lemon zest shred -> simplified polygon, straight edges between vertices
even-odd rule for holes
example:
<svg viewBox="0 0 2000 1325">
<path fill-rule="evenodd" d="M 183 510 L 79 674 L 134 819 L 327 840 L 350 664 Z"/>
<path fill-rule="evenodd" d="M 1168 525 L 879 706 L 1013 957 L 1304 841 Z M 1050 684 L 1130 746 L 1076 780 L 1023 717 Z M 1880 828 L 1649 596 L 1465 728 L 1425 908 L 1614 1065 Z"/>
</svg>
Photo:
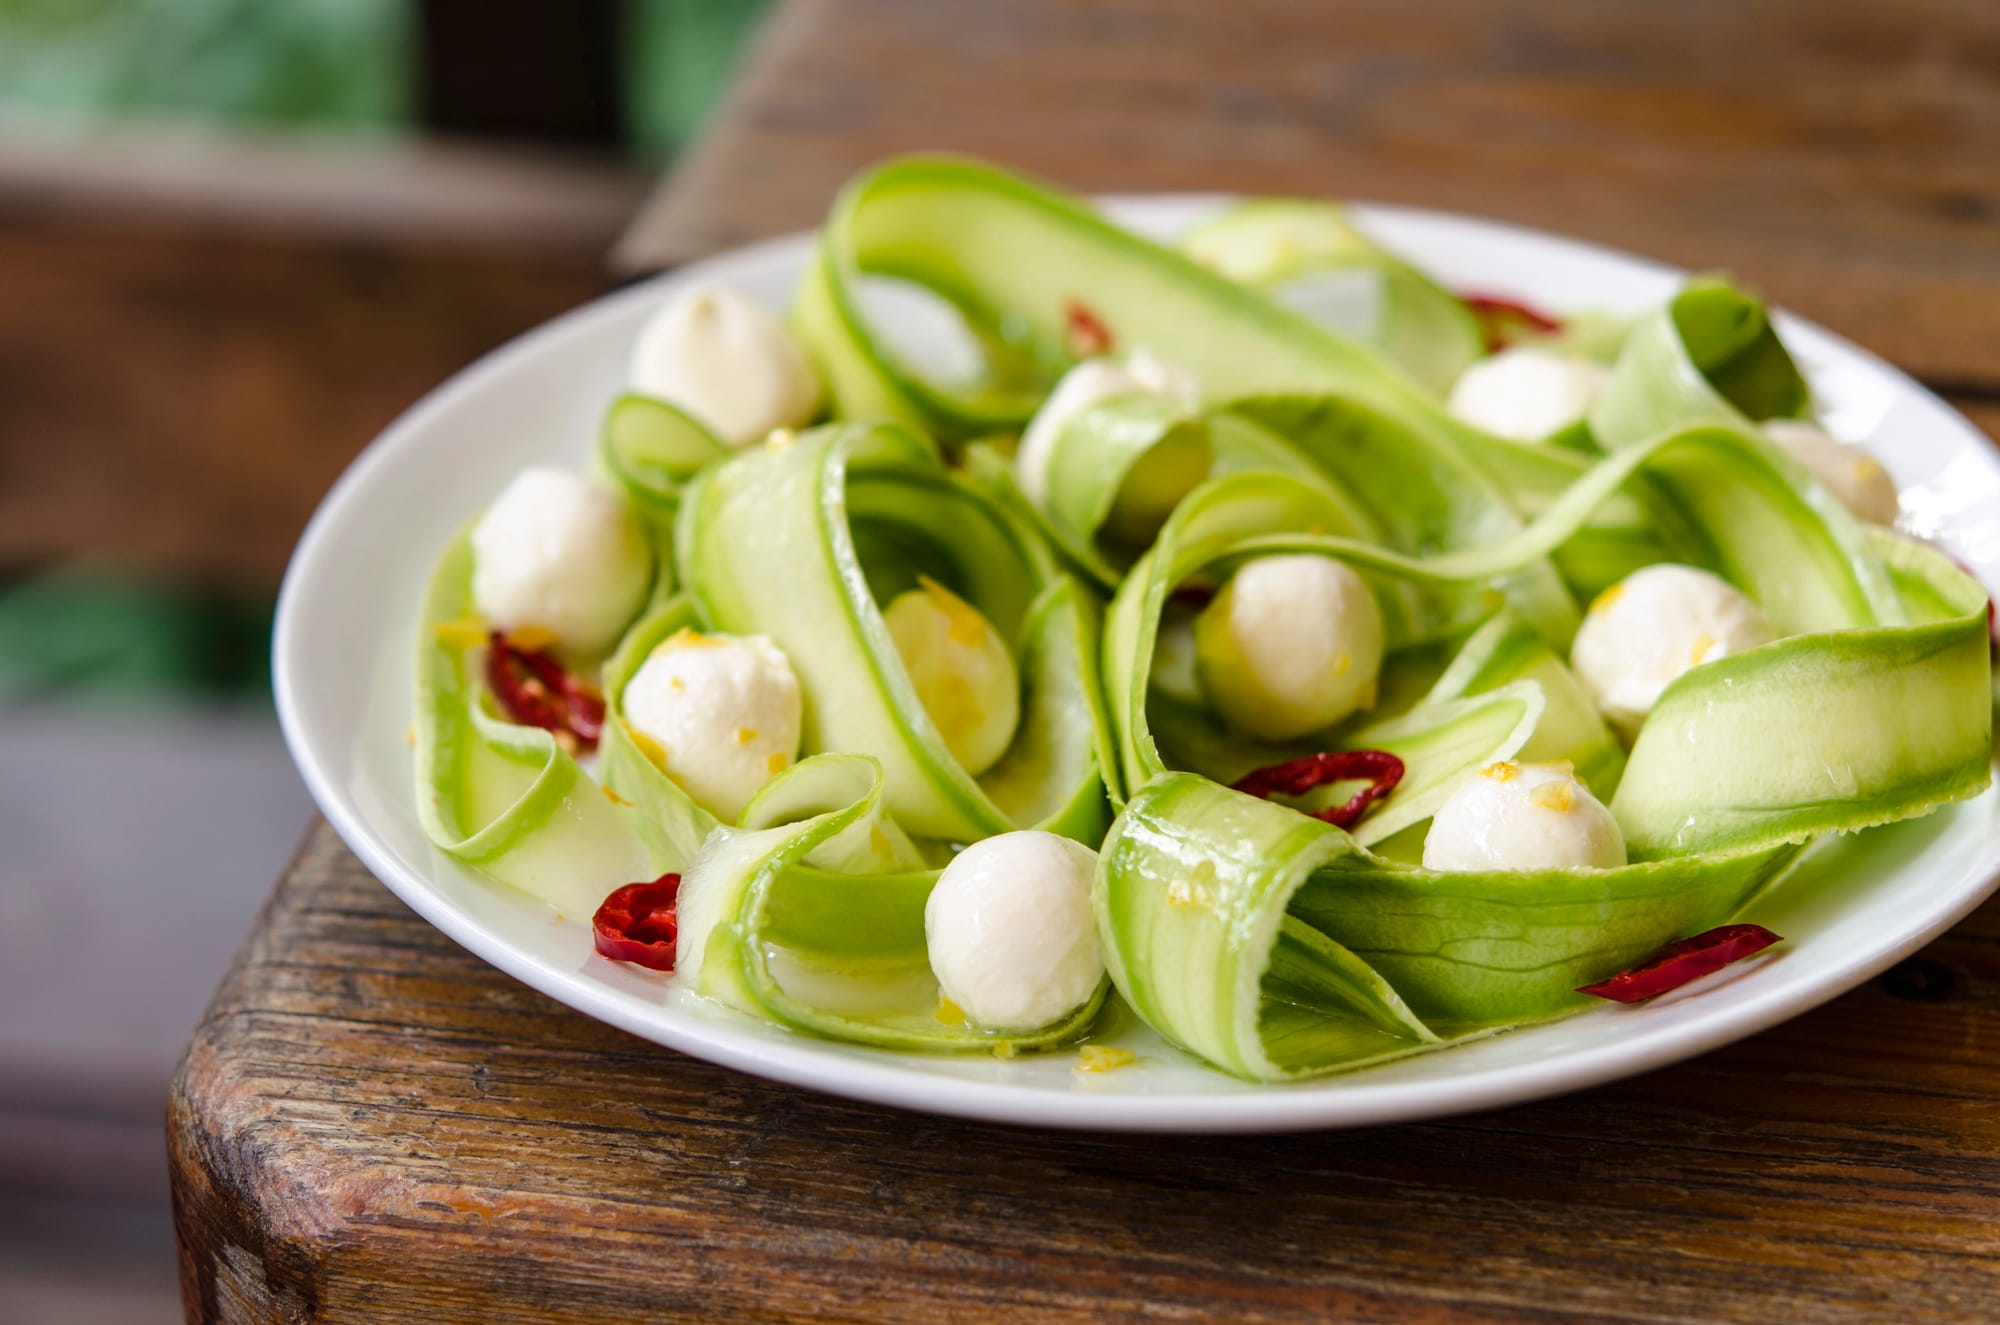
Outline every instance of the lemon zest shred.
<svg viewBox="0 0 2000 1325">
<path fill-rule="evenodd" d="M 704 634 L 691 627 L 681 627 L 656 647 L 654 653 L 686 649 L 719 648 L 724 646 L 725 641 L 717 637 Z"/>
<path fill-rule="evenodd" d="M 490 632 L 480 621 L 466 618 L 438 622 L 434 627 L 434 633 L 439 642 L 449 647 L 462 648 L 474 647 L 487 641 Z"/>
<path fill-rule="evenodd" d="M 1080 1046 L 1078 1060 L 1072 1070 L 1078 1074 L 1099 1074 L 1127 1066 L 1138 1060 L 1136 1053 L 1128 1048 L 1097 1044 L 1085 1044 Z"/>
<path fill-rule="evenodd" d="M 1565 779 L 1538 784 L 1529 791 L 1529 800 L 1538 806 L 1560 813 L 1569 811 L 1574 805 L 1574 795 L 1572 783 Z"/>
<path fill-rule="evenodd" d="M 634 730 L 628 730 L 629 739 L 642 756 L 655 766 L 664 771 L 669 753 L 663 744 L 645 733 Z"/>
</svg>

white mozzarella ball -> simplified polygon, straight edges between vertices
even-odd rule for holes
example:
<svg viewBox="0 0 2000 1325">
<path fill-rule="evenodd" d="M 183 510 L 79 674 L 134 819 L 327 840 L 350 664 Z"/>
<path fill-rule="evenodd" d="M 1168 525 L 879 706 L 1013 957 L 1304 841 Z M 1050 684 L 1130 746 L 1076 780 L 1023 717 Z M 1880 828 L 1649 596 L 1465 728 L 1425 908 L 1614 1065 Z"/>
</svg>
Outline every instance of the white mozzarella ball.
<svg viewBox="0 0 2000 1325">
<path fill-rule="evenodd" d="M 924 916 L 929 959 L 942 993 L 975 1025 L 989 1030 L 1022 1031 L 1048 1025 L 1082 1005 L 1099 986 L 1104 970 L 1090 897 L 1097 856 L 1091 849 L 1059 835 L 1033 830 L 1011 832 L 980 841 L 960 852 L 944 869 L 928 899 Z"/>
<path fill-rule="evenodd" d="M 1437 811 L 1424 842 L 1423 865 L 1438 871 L 1526 871 L 1582 868 L 1607 869 L 1625 865 L 1627 857 L 1621 830 L 1613 815 L 1574 775 L 1568 763 L 1524 765 L 1502 761 L 1464 779 Z"/>
<path fill-rule="evenodd" d="M 811 420 L 821 404 L 821 384 L 808 356 L 782 322 L 760 306 L 725 287 L 703 286 L 683 292 L 650 318 L 635 341 L 628 375 L 632 388 L 685 409 L 727 442 L 739 445 L 761 439 L 775 429 L 801 426 Z"/>
<path fill-rule="evenodd" d="M 884 611 L 884 621 L 921 702 L 955 759 L 975 777 L 997 762 L 1012 742 L 1020 714 L 1019 676 L 1007 644 L 972 605 L 928 577 L 919 577 L 921 587 L 899 594 Z"/>
<path fill-rule="evenodd" d="M 657 750 L 648 751 L 695 801 L 724 821 L 735 822 L 757 790 L 796 759 L 801 739 L 803 708 L 800 685 L 786 656 L 766 636 L 705 635 L 684 629 L 660 644 L 627 683 L 620 700 L 626 723 Z"/>
<path fill-rule="evenodd" d="M 1359 575 L 1340 561 L 1310 554 L 1265 556 L 1246 562 L 1195 620 L 1196 664 L 1209 702 L 1230 727 L 1264 740 L 1286 740 L 1319 730 L 1373 704 L 1384 650 L 1384 625 L 1374 595 Z"/>
<path fill-rule="evenodd" d="M 1450 414 L 1485 431 L 1520 441 L 1541 441 L 1585 419 L 1609 379 L 1609 370 L 1596 363 L 1560 355 L 1539 347 L 1525 346 L 1506 349 L 1465 369 L 1448 394 L 1447 407 Z"/>
<path fill-rule="evenodd" d="M 1839 441 L 1811 423 L 1781 419 L 1763 425 L 1766 436 L 1812 474 L 1856 516 L 1878 524 L 1892 525 L 1899 513 L 1899 500 L 1894 481 L 1880 463 L 1859 447 Z"/>
<path fill-rule="evenodd" d="M 1777 635 L 1756 605 L 1724 580 L 1703 570 L 1665 563 L 1641 569 L 1598 596 L 1577 633 L 1572 648 L 1572 666 L 1606 717 L 1628 733 L 1636 731 L 1669 683 L 1695 667 L 1772 642 Z"/>
<path fill-rule="evenodd" d="M 1063 429 L 1081 413 L 1107 400 L 1128 395 L 1156 395 L 1193 410 L 1200 402 L 1200 384 L 1191 373 L 1140 348 L 1122 359 L 1092 357 L 1074 366 L 1062 378 L 1030 422 L 1023 435 L 1015 459 L 1016 474 L 1023 491 L 1038 506 L 1046 504 L 1049 468 Z"/>
<path fill-rule="evenodd" d="M 653 555 L 637 516 L 619 494 L 567 471 L 537 466 L 518 473 L 476 523 L 469 537 L 475 560 L 471 587 L 476 610 L 494 627 L 507 632 L 531 627 L 549 631 L 563 650 L 587 657 L 606 652 L 643 606 L 653 573 Z"/>
</svg>

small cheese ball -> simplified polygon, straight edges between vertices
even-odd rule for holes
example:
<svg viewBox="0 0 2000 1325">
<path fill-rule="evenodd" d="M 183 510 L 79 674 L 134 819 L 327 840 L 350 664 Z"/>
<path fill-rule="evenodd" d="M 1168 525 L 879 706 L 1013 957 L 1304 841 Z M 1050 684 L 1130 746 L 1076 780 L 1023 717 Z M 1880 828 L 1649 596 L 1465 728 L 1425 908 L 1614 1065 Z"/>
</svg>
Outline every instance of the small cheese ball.
<svg viewBox="0 0 2000 1325">
<path fill-rule="evenodd" d="M 1605 716 L 1628 734 L 1636 731 L 1668 684 L 1692 668 L 1772 642 L 1777 635 L 1755 604 L 1724 580 L 1703 570 L 1665 563 L 1640 569 L 1597 597 L 1573 641 L 1571 664 Z"/>
<path fill-rule="evenodd" d="M 475 608 L 496 630 L 513 631 L 531 627 L 549 632 L 565 652 L 589 658 L 606 653 L 642 608 L 653 576 L 653 554 L 638 518 L 621 495 L 565 470 L 533 466 L 518 473 L 476 523 L 469 537 L 475 560 L 471 586 Z"/>
<path fill-rule="evenodd" d="M 780 320 L 755 303 L 724 287 L 702 286 L 682 292 L 650 318 L 635 341 L 629 371 L 631 388 L 685 409 L 725 441 L 738 445 L 761 439 L 776 429 L 802 426 L 816 415 L 821 401 L 821 382 L 804 350 Z"/>
<path fill-rule="evenodd" d="M 620 699 L 625 722 L 643 739 L 639 744 L 696 802 L 725 822 L 735 822 L 758 789 L 795 760 L 800 747 L 803 710 L 801 688 L 787 657 L 766 636 L 705 635 L 686 628 L 659 644 L 628 682 Z"/>
<path fill-rule="evenodd" d="M 1046 505 L 1049 469 L 1061 434 L 1071 421 L 1090 408 L 1116 397 L 1136 395 L 1156 395 L 1191 410 L 1200 404 L 1200 384 L 1192 374 L 1142 348 L 1123 358 L 1091 358 L 1077 364 L 1066 373 L 1028 424 L 1015 457 L 1016 476 L 1024 492 L 1038 507 Z M 1141 461 L 1120 491 L 1119 506 L 1144 508 L 1112 511 L 1112 523 L 1140 524 L 1148 511 L 1170 508 L 1206 475 L 1208 460 L 1205 448 L 1196 459 L 1176 452 L 1161 457 L 1154 473 L 1148 473 L 1150 457 Z"/>
<path fill-rule="evenodd" d="M 1423 863 L 1426 869 L 1442 871 L 1532 871 L 1554 869 L 1608 869 L 1625 865 L 1627 856 L 1621 829 L 1609 810 L 1575 777 L 1568 763 L 1524 765 L 1502 761 L 1464 779 L 1436 812 L 1424 842 Z"/>
<path fill-rule="evenodd" d="M 921 702 L 958 764 L 975 777 L 998 761 L 1012 741 L 1020 716 L 1020 677 L 1007 645 L 975 607 L 928 577 L 919 577 L 920 587 L 897 595 L 884 612 L 884 621 Z"/>
<path fill-rule="evenodd" d="M 1025 1031 L 1048 1025 L 1083 1005 L 1097 988 L 1105 972 L 1090 898 L 1097 854 L 1071 839 L 1033 830 L 1009 832 L 968 846 L 946 866 L 926 902 L 925 927 L 930 965 L 943 995 L 974 1025 L 992 1031 Z"/>
<path fill-rule="evenodd" d="M 1789 419 L 1765 423 L 1764 433 L 1826 487 L 1857 517 L 1880 525 L 1893 525 L 1900 510 L 1896 485 L 1882 465 L 1860 447 L 1841 442 L 1813 424 Z"/>
<path fill-rule="evenodd" d="M 1384 626 L 1376 598 L 1358 574 L 1337 560 L 1310 554 L 1264 556 L 1245 562 L 1194 621 L 1196 665 L 1209 703 L 1229 726 L 1254 737 L 1274 741 L 1291 739 L 1322 729 L 1373 704 L 1384 650 Z"/>
<path fill-rule="evenodd" d="M 1532 345 L 1506 349 L 1465 369 L 1450 391 L 1446 407 L 1453 416 L 1495 435 L 1526 442 L 1544 440 L 1585 419 L 1610 378 L 1608 370 L 1597 363 L 1565 356 Z"/>
</svg>

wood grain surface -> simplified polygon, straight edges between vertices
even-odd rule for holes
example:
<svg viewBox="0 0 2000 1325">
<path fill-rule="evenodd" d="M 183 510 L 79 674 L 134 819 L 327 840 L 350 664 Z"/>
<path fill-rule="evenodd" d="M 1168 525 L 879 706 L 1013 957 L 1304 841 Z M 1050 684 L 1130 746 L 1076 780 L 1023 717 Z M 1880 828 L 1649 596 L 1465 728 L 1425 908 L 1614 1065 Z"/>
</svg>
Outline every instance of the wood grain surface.
<svg viewBox="0 0 2000 1325">
<path fill-rule="evenodd" d="M 435 1323 L 440 1321 L 830 1319 L 1605 1321 L 1990 1320 L 2000 1299 L 2000 1122 L 1993 1067 L 2000 1050 L 2000 904 L 1988 906 L 1912 964 L 1785 1027 L 1693 1062 L 1594 1092 L 1477 1117 L 1353 1133 L 1255 1138 L 1096 1138 L 1011 1130 L 892 1112 L 767 1083 L 662 1050 L 564 1009 L 466 954 L 395 901 L 321 825 L 313 832 L 195 1036 L 170 1105 L 168 1127 L 190 1320 Z"/>
<path fill-rule="evenodd" d="M 625 238 L 625 262 L 655 266 L 815 223 L 850 172 L 894 151 L 955 150 L 980 154 L 1085 190 L 1235 190 L 1363 198 L 1452 209 L 1551 228 L 1699 269 L 1724 269 L 1944 388 L 2000 389 L 2000 6 L 1989 0 L 1537 0 L 1124 0 L 933 3 L 929 0 L 790 0 L 771 22 L 722 116 Z"/>
<path fill-rule="evenodd" d="M 642 193 L 624 169 L 504 151 L 331 150 L 116 134 L 37 154 L 0 140 L 0 578 L 80 559 L 98 568 L 264 596 L 274 592 L 293 544 L 325 489 L 372 436 L 429 389 L 485 351 L 606 289 L 605 249 Z"/>
<path fill-rule="evenodd" d="M 323 825 L 315 829 L 192 1040 L 167 1121 L 189 1318 L 202 1321 L 829 1320 L 1982 1321 L 2000 1311 L 2000 903 L 1880 980 L 1779 1029 L 1688 1064 L 1590 1093 L 1482 1116 L 1357 1133 L 1239 1139 L 1109 1139 L 1016 1131 L 896 1113 L 769 1084 L 661 1050 L 565 1010 L 461 952 L 383 891 Z M 1949 390 L 1990 433 L 2000 421 L 2000 16 L 1990 0 L 1651 2 L 1639 0 L 1338 0 L 1334 2 L 793 0 L 779 10 L 711 134 L 625 240 L 626 262 L 652 266 L 815 222 L 842 177 L 885 152 L 918 147 L 977 151 L 1086 189 L 1223 188 L 1373 197 L 1512 218 L 1735 274 Z"/>
</svg>

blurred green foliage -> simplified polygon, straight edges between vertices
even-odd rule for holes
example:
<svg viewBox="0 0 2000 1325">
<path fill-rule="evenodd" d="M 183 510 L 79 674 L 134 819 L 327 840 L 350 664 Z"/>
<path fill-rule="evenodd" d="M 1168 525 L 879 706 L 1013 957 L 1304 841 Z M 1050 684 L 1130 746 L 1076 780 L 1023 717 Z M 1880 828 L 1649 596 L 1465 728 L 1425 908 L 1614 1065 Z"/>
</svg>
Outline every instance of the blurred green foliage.
<svg viewBox="0 0 2000 1325">
<path fill-rule="evenodd" d="M 0 0 L 0 110 L 69 123 L 151 115 L 272 127 L 293 126 L 382 133 L 408 125 L 414 103 L 413 0 Z M 628 138 L 641 156 L 664 160 L 689 139 L 729 79 L 744 43 L 769 0 L 624 0 L 622 65 Z"/>
<path fill-rule="evenodd" d="M 270 687 L 268 654 L 272 609 L 268 603 L 223 594 L 188 590 L 119 574 L 72 567 L 0 585 L 0 702 L 82 691 L 142 697 L 193 696 L 267 703 Z"/>
<path fill-rule="evenodd" d="M 82 122 L 140 114 L 219 119 L 258 125 L 311 125 L 361 130 L 391 128 L 408 119 L 410 17 L 406 0 L 0 0 L 0 106 L 46 118 Z"/>
<path fill-rule="evenodd" d="M 739 55 L 769 0 L 627 0 L 624 77 L 628 133 L 636 150 L 650 158 L 667 159 L 691 138 L 731 78 Z"/>
</svg>

